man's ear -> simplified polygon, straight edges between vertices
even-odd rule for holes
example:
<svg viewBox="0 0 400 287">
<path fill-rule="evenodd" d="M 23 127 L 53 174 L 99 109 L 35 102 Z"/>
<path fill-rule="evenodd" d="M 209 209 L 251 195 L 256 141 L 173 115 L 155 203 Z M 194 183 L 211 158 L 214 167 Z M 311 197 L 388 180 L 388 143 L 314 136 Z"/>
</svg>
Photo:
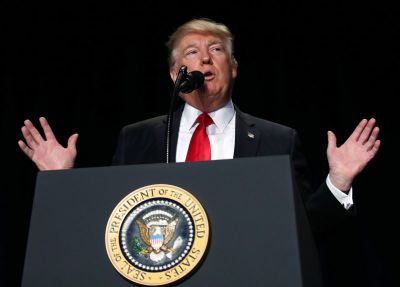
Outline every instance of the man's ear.
<svg viewBox="0 0 400 287">
<path fill-rule="evenodd" d="M 173 66 L 171 66 L 169 70 L 170 74 L 170 76 L 173 82 L 175 83 L 178 73 L 177 69 L 176 68 L 174 64 Z"/>
<path fill-rule="evenodd" d="M 232 79 L 236 79 L 237 75 L 237 65 L 232 65 L 231 76 L 232 74 Z"/>
<path fill-rule="evenodd" d="M 234 80 L 237 76 L 238 63 L 234 56 L 232 54 L 231 63 L 231 75 Z"/>
</svg>

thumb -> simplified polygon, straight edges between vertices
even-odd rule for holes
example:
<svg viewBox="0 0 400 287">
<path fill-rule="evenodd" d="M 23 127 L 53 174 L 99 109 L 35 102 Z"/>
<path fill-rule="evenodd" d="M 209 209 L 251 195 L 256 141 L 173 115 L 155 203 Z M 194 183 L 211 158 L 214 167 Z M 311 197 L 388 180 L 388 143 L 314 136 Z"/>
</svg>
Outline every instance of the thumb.
<svg viewBox="0 0 400 287">
<path fill-rule="evenodd" d="M 69 137 L 68 142 L 68 148 L 71 148 L 76 149 L 76 143 L 79 135 L 76 133 Z"/>
<path fill-rule="evenodd" d="M 335 135 L 332 131 L 328 131 L 328 135 L 327 133 L 328 139 L 328 145 L 327 150 L 328 152 L 336 148 L 337 148 L 337 140 Z"/>
</svg>

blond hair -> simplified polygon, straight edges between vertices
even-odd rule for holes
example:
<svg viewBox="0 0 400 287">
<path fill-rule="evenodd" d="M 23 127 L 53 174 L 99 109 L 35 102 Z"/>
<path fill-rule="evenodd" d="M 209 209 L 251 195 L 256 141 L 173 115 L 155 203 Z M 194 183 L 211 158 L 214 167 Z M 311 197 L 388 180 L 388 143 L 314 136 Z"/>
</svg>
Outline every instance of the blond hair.
<svg viewBox="0 0 400 287">
<path fill-rule="evenodd" d="M 207 18 L 197 18 L 199 19 L 194 19 L 187 22 L 177 28 L 174 33 L 171 34 L 166 44 L 169 51 L 169 56 L 168 61 L 171 68 L 175 64 L 176 52 L 176 44 L 181 38 L 190 33 L 208 33 L 216 35 L 222 38 L 226 46 L 227 50 L 230 55 L 231 61 L 233 65 L 237 66 L 237 62 L 234 56 L 234 36 L 226 25 L 219 23 Z"/>
</svg>

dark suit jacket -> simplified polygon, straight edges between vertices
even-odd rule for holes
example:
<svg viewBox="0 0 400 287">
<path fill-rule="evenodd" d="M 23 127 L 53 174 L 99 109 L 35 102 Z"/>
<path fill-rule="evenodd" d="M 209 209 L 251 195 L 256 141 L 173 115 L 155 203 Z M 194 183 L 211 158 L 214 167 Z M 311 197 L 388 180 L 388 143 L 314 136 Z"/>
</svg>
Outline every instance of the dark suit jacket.
<svg viewBox="0 0 400 287">
<path fill-rule="evenodd" d="M 315 235 L 319 236 L 335 229 L 350 213 L 343 208 L 329 190 L 325 182 L 313 193 L 309 180 L 306 161 L 301 151 L 299 137 L 294 129 L 269 121 L 254 117 L 241 111 L 236 108 L 236 129 L 234 158 L 290 154 L 292 161 L 297 187 L 304 202 L 311 225 Z M 166 116 L 161 116 L 126 126 L 121 130 L 117 147 L 113 160 L 113 165 L 159 163 L 166 162 Z M 174 113 L 172 125 L 171 154 L 171 162 L 175 160 L 179 125 L 183 109 L 181 108 Z"/>
</svg>

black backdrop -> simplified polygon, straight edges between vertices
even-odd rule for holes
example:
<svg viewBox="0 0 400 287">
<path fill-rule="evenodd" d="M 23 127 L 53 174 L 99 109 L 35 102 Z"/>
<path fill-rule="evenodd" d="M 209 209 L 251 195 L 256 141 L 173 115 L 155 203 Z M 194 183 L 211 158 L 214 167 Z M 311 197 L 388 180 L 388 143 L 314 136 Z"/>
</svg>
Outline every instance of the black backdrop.
<svg viewBox="0 0 400 287">
<path fill-rule="evenodd" d="M 20 283 L 36 174 L 36 167 L 22 154 L 17 145 L 23 120 L 30 117 L 37 125 L 39 116 L 46 116 L 60 142 L 64 144 L 72 133 L 79 132 L 77 167 L 109 166 L 119 130 L 123 125 L 167 112 L 172 84 L 169 78 L 165 43 L 169 34 L 180 24 L 194 17 L 207 17 L 226 23 L 236 36 L 236 54 L 239 64 L 239 73 L 233 96 L 234 101 L 243 111 L 294 127 L 299 131 L 317 184 L 326 178 L 327 168 L 325 155 L 327 130 L 334 130 L 341 144 L 362 118 L 376 117 L 381 128 L 382 147 L 378 155 L 354 184 L 355 198 L 359 213 L 355 227 L 331 239 L 337 245 L 326 253 L 332 286 L 341 283 L 369 286 L 390 285 L 393 281 L 396 241 L 393 234 L 396 224 L 395 218 L 398 156 L 395 147 L 399 139 L 395 126 L 397 107 L 394 103 L 399 91 L 399 15 L 394 6 L 382 2 L 370 4 L 350 4 L 345 1 L 270 1 L 266 3 L 245 1 L 235 4 L 227 2 L 186 2 L 170 1 L 168 5 L 149 0 L 141 3 L 119 2 L 72 2 L 4 1 L 0 11 L 2 24 L 1 93 L 1 147 L 3 160 L 1 210 L 1 286 L 18 286 Z"/>
</svg>

